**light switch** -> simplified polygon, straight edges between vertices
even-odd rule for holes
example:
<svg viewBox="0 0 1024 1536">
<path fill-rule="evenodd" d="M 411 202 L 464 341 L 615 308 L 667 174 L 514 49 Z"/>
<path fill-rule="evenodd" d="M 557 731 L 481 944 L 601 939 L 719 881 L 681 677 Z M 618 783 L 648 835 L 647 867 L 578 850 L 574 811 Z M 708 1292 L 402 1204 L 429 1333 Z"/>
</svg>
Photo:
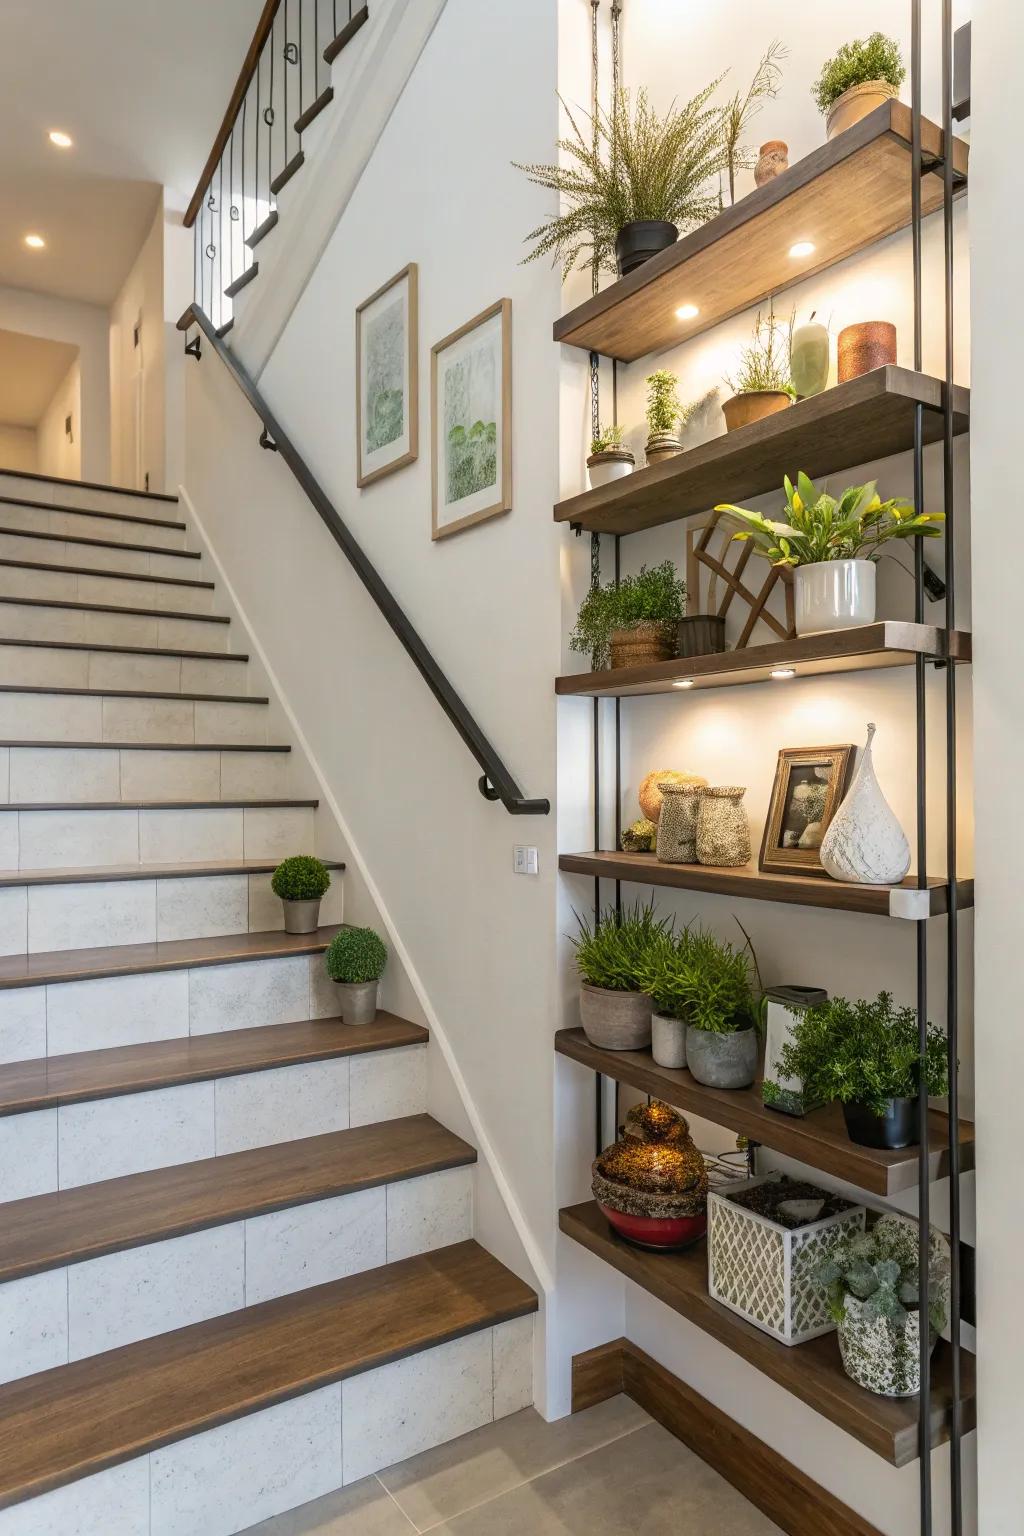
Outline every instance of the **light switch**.
<svg viewBox="0 0 1024 1536">
<path fill-rule="evenodd" d="M 534 847 L 521 845 L 514 845 L 514 870 L 515 874 L 532 875 L 537 875 L 539 871 L 538 849 Z"/>
</svg>

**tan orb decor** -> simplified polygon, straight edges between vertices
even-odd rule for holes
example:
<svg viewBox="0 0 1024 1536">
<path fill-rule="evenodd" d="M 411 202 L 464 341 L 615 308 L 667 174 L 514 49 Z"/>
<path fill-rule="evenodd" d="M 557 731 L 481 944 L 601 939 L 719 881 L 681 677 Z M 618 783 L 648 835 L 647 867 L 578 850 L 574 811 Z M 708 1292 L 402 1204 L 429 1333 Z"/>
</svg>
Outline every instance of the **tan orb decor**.
<svg viewBox="0 0 1024 1536">
<path fill-rule="evenodd" d="M 660 817 L 662 801 L 661 784 L 668 783 L 682 786 L 707 787 L 709 781 L 704 777 L 674 770 L 662 770 L 648 773 L 642 781 L 639 789 L 638 798 L 641 810 L 645 818 L 657 826 Z"/>
</svg>

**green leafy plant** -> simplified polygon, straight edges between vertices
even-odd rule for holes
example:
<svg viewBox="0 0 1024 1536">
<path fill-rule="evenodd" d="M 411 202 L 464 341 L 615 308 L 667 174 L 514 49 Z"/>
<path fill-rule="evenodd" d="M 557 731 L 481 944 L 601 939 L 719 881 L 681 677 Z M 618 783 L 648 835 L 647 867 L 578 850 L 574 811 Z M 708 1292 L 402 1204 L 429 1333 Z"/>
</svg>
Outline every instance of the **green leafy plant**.
<svg viewBox="0 0 1024 1536">
<path fill-rule="evenodd" d="M 726 513 L 744 525 L 733 537 L 753 540 L 756 552 L 779 566 L 795 566 L 844 559 L 878 559 L 878 548 L 890 540 L 917 537 L 939 537 L 943 513 L 915 513 L 911 503 L 895 498 L 882 502 L 877 493 L 875 482 L 846 489 L 838 499 L 818 490 L 802 471 L 798 474 L 796 489 L 787 476 L 784 480 L 786 503 L 784 522 L 768 519 L 761 514 L 729 504 L 720 504 L 715 511 Z"/>
<path fill-rule="evenodd" d="M 278 865 L 271 877 L 271 890 L 282 900 L 301 901 L 319 900 L 325 894 L 331 883 L 331 877 L 325 865 L 315 857 L 306 855 L 288 857 Z"/>
<path fill-rule="evenodd" d="M 615 271 L 615 240 L 624 225 L 637 220 L 668 221 L 682 232 L 704 223 L 719 211 L 717 199 L 707 185 L 725 166 L 723 112 L 708 103 L 721 80 L 715 80 L 681 108 L 673 104 L 664 118 L 654 110 L 642 88 L 633 99 L 627 90 L 617 92 L 609 112 L 599 111 L 587 137 L 563 101 L 573 134 L 558 142 L 567 163 L 556 165 L 517 165 L 535 184 L 558 193 L 568 206 L 557 217 L 538 226 L 526 238 L 536 243 L 526 261 L 549 255 L 561 263 L 563 280 L 576 264 Z"/>
<path fill-rule="evenodd" d="M 641 977 L 646 975 L 650 951 L 670 932 L 672 920 L 657 918 L 653 901 L 647 904 L 637 902 L 617 913 L 613 906 L 601 912 L 594 923 L 575 913 L 579 932 L 571 939 L 576 951 L 576 964 L 581 979 L 591 986 L 614 991 L 641 991 Z"/>
<path fill-rule="evenodd" d="M 591 455 L 617 450 L 623 448 L 624 429 L 618 425 L 608 425 L 600 428 L 597 436 L 591 438 Z"/>
<path fill-rule="evenodd" d="M 777 96 L 782 74 L 781 63 L 788 55 L 788 50 L 776 39 L 770 45 L 761 60 L 745 95 L 736 94 L 725 107 L 725 150 L 731 203 L 735 203 L 735 178 L 738 171 L 751 168 L 755 158 L 752 152 L 743 146 L 741 141 L 753 118 L 761 109 L 765 100 Z"/>
<path fill-rule="evenodd" d="M 325 963 L 328 975 L 336 982 L 357 984 L 375 981 L 382 975 L 387 959 L 387 950 L 383 941 L 375 931 L 369 928 L 346 927 L 341 929 L 331 941 L 325 954 Z"/>
<path fill-rule="evenodd" d="M 570 641 L 571 650 L 591 655 L 594 668 L 599 670 L 608 665 L 610 654 L 610 637 L 613 630 L 631 628 L 645 622 L 674 622 L 685 616 L 687 588 L 670 560 L 653 567 L 643 566 L 638 574 L 624 577 L 619 584 L 597 585 L 590 590 L 581 605 Z"/>
<path fill-rule="evenodd" d="M 679 422 L 681 407 L 677 392 L 678 376 L 670 371 L 662 369 L 654 372 L 645 379 L 648 389 L 646 415 L 649 431 L 653 434 L 673 431 Z"/>
<path fill-rule="evenodd" d="M 847 90 L 857 85 L 871 81 L 884 80 L 898 90 L 907 74 L 897 42 L 876 30 L 865 40 L 858 39 L 844 45 L 823 66 L 820 76 L 810 90 L 821 114 L 826 114 L 837 99 Z"/>
<path fill-rule="evenodd" d="M 641 978 L 642 989 L 652 995 L 656 1011 L 710 1033 L 724 1034 L 758 1025 L 761 1019 L 760 980 L 752 943 L 740 924 L 746 942 L 738 947 L 721 940 L 703 929 L 686 927 L 677 935 L 662 933 L 651 946 Z"/>
<path fill-rule="evenodd" d="M 838 1101 L 862 1106 L 877 1115 L 884 1115 L 892 1098 L 917 1098 L 921 1060 L 917 1016 L 913 1007 L 896 1008 L 890 993 L 882 991 L 874 1002 L 837 997 L 802 1013 L 779 1054 L 778 1075 L 803 1081 L 806 1099 L 824 1103 Z M 928 1095 L 942 1095 L 948 1088 L 946 1035 L 936 1026 L 929 1023 L 923 1077 Z"/>
<path fill-rule="evenodd" d="M 778 321 L 772 304 L 766 316 L 758 311 L 750 345 L 742 351 L 738 370 L 734 377 L 726 376 L 726 382 L 734 394 L 768 391 L 787 393 L 791 399 L 796 397 L 790 374 L 790 351 L 791 325 Z"/>
<path fill-rule="evenodd" d="M 883 1319 L 896 1327 L 905 1327 L 909 1311 L 920 1310 L 918 1226 L 911 1218 L 891 1214 L 882 1216 L 870 1230 L 841 1236 L 825 1260 L 812 1271 L 811 1280 L 824 1295 L 831 1315 L 838 1324 L 845 1320 L 847 1298 L 851 1296 L 862 1302 L 864 1315 L 869 1319 Z M 930 1242 L 928 1285 L 930 1326 L 940 1333 L 947 1322 L 948 1253 L 942 1240 Z"/>
</svg>

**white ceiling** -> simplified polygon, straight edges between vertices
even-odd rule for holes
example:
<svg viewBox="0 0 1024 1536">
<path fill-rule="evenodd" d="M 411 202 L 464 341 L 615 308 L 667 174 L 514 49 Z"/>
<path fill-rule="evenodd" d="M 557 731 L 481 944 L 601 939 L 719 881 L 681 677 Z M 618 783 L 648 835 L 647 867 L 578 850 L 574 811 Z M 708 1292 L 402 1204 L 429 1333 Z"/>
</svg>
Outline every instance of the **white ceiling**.
<svg viewBox="0 0 1024 1536">
<path fill-rule="evenodd" d="M 0 423 L 21 427 L 36 427 L 57 389 L 78 353 L 78 348 L 72 344 L 41 339 L 0 329 Z"/>
<path fill-rule="evenodd" d="M 202 169 L 263 6 L 263 0 L 1 0 L 0 23 L 0 283 L 106 306 L 116 296 L 155 211 L 161 185 L 183 209 Z M 74 148 L 61 152 L 46 137 L 52 128 L 62 128 L 76 140 Z M 39 232 L 48 242 L 43 252 L 28 251 L 22 241 L 27 232 Z"/>
</svg>

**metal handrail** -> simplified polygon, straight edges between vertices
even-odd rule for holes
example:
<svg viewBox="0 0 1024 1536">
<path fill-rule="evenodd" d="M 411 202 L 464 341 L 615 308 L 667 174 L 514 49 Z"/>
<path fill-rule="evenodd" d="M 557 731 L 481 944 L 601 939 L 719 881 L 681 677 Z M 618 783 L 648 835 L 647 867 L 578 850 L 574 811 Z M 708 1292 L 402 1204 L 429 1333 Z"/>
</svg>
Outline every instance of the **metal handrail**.
<svg viewBox="0 0 1024 1536">
<path fill-rule="evenodd" d="M 261 421 L 263 432 L 291 472 L 427 684 L 483 772 L 477 786 L 486 799 L 501 802 L 510 815 L 549 814 L 551 804 L 547 798 L 527 798 L 433 656 L 382 577 L 361 548 L 239 359 L 227 348 L 204 310 L 193 302 L 178 322 L 178 328 L 184 332 L 194 325 L 224 363 Z M 187 343 L 186 351 L 198 360 L 201 356 L 201 337 Z"/>
</svg>

